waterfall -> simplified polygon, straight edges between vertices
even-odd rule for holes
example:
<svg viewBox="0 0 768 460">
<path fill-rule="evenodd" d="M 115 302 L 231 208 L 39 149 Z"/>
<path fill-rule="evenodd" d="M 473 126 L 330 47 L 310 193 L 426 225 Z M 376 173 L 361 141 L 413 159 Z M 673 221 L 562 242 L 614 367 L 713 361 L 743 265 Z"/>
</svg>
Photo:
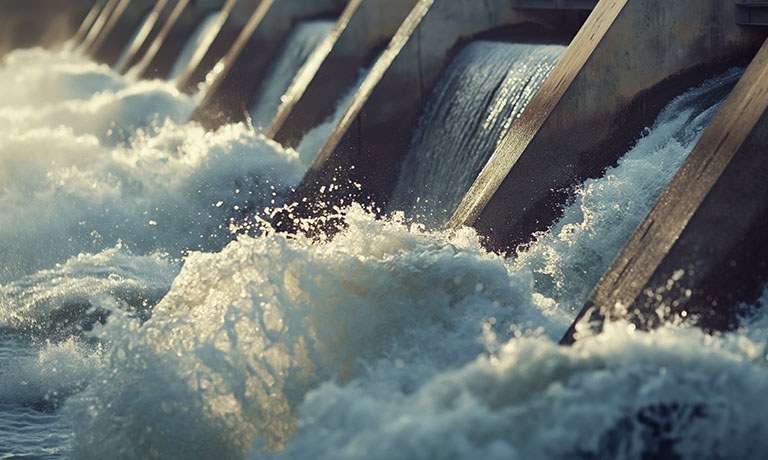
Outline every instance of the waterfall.
<svg viewBox="0 0 768 460">
<path fill-rule="evenodd" d="M 402 210 L 432 224 L 440 224 L 448 219 L 513 122 L 523 111 L 553 67 L 565 47 L 557 45 L 521 44 L 490 41 L 475 41 L 463 48 L 448 67 L 436 85 L 422 115 L 400 174 L 390 207 L 391 211 Z"/>
<path fill-rule="evenodd" d="M 254 126 L 264 128 L 269 126 L 278 109 L 282 97 L 303 65 L 321 42 L 331 31 L 335 25 L 335 21 L 327 20 L 314 20 L 301 23 L 295 27 L 279 52 L 277 58 L 263 81 L 259 94 L 256 99 L 256 103 L 252 106 L 251 113 Z"/>
<path fill-rule="evenodd" d="M 175 63 L 169 76 L 169 80 L 175 80 L 181 76 L 186 70 L 195 57 L 199 50 L 206 51 L 215 39 L 222 25 L 223 18 L 219 10 L 207 16 L 201 23 L 187 42 Z"/>
</svg>

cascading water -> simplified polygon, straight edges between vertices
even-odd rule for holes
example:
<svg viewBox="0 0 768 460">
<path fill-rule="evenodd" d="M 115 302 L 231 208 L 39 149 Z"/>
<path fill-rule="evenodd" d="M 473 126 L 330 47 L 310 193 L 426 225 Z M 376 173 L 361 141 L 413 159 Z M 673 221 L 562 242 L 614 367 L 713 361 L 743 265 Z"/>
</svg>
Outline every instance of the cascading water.
<svg viewBox="0 0 768 460">
<path fill-rule="evenodd" d="M 391 211 L 405 210 L 409 215 L 418 215 L 418 220 L 435 225 L 444 223 L 455 209 L 513 122 L 523 111 L 553 67 L 565 47 L 558 45 L 520 44 L 491 41 L 475 41 L 464 47 L 449 66 L 435 88 L 424 111 L 405 160 L 389 207 Z"/>
<path fill-rule="evenodd" d="M 301 68 L 321 42 L 333 29 L 336 21 L 326 20 L 314 20 L 299 23 L 291 33 L 284 44 L 271 68 L 265 77 L 251 111 L 253 125 L 258 128 L 267 128 L 276 114 L 282 97 Z"/>
<path fill-rule="evenodd" d="M 0 453 L 31 458 L 369 458 L 651 458 L 665 453 L 683 458 L 755 458 L 768 449 L 768 406 L 764 308 L 739 331 L 714 338 L 684 324 L 641 334 L 620 323 L 609 324 L 602 334 L 565 349 L 556 344 L 592 285 L 685 158 L 739 73 L 735 71 L 692 89 L 671 103 L 629 152 L 601 178 L 579 185 L 559 221 L 508 260 L 484 250 L 473 230 L 432 231 L 394 219 L 381 221 L 355 207 L 346 212 L 347 227 L 329 242 L 270 233 L 235 238 L 225 230 L 234 212 L 279 204 L 281 192 L 298 183 L 304 168 L 295 151 L 284 151 L 241 124 L 211 133 L 180 123 L 192 102 L 164 82 L 132 83 L 73 56 L 28 51 L 14 53 L 0 69 L 0 83 L 19 88 L 0 103 L 0 399 Z M 126 142 L 116 143 L 108 130 L 124 132 Z M 757 306 L 768 305 L 768 290 Z"/>
<path fill-rule="evenodd" d="M 173 67 L 169 76 L 172 81 L 178 79 L 187 69 L 190 63 L 197 60 L 195 56 L 197 52 L 205 52 L 213 42 L 222 26 L 223 18 L 220 11 L 216 11 L 205 18 L 189 39 L 182 50 Z"/>
</svg>

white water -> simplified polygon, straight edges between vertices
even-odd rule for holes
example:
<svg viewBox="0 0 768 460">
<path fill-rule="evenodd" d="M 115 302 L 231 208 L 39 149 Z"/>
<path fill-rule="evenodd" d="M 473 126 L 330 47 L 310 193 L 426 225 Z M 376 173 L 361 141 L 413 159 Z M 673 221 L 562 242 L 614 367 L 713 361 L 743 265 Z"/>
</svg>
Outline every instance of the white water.
<svg viewBox="0 0 768 460">
<path fill-rule="evenodd" d="M 332 30 L 335 25 L 335 21 L 325 20 L 314 20 L 299 23 L 289 35 L 264 79 L 251 111 L 251 115 L 254 126 L 261 129 L 269 127 L 273 118 L 276 114 L 283 96 L 290 86 L 294 78 L 299 72 L 301 68 L 318 46 Z"/>
<path fill-rule="evenodd" d="M 32 139 L 0 148 L 0 172 L 12 167 L 17 173 L 0 176 L 3 215 L 29 215 L 0 226 L 20 243 L 0 247 L 0 260 L 7 267 L 0 295 L 0 451 L 39 457 L 63 455 L 79 458 L 639 458 L 665 435 L 682 457 L 760 458 L 766 449 L 766 318 L 757 315 L 742 331 L 715 338 L 681 326 L 640 334 L 620 323 L 570 349 L 555 346 L 590 287 L 689 151 L 713 110 L 701 101 L 725 81 L 716 81 L 675 101 L 616 167 L 579 187 L 559 223 L 510 260 L 485 252 L 473 231 L 431 232 L 398 220 L 378 221 L 357 208 L 347 212 L 348 228 L 331 241 L 319 242 L 270 234 L 239 238 L 220 252 L 192 253 L 181 262 L 173 253 L 197 245 L 218 247 L 227 241 L 224 233 L 197 241 L 198 229 L 227 225 L 228 209 L 244 190 L 255 190 L 253 201 L 265 206 L 297 180 L 303 168 L 295 152 L 283 151 L 241 125 L 210 133 L 165 119 L 174 109 L 145 119 L 144 132 L 131 131 L 135 119 L 128 110 L 103 111 L 76 130 L 63 119 L 47 118 L 3 126 L 0 131 Z M 15 53 L 0 76 L 35 75 L 36 67 L 57 71 L 17 81 L 18 93 L 2 108 L 10 114 L 74 101 L 82 107 L 98 97 L 113 98 L 116 109 L 132 103 L 118 93 L 149 91 L 72 56 L 35 52 Z M 103 133 L 105 115 L 127 139 L 122 145 Z M 105 324 L 83 334 L 78 326 L 104 319 L 105 311 L 112 312 Z M 158 82 L 151 91 L 163 91 L 181 106 L 186 100 Z M 651 437 L 655 419 L 672 427 Z M 62 169 L 88 180 L 61 180 Z M 89 240 L 92 227 L 109 236 Z M 249 187 L 230 188 L 245 176 Z"/>
<path fill-rule="evenodd" d="M 410 215 L 417 215 L 419 220 L 437 226 L 446 222 L 470 187 L 514 120 L 520 116 L 547 76 L 565 47 L 560 45 L 521 44 L 487 41 L 475 41 L 464 47 L 449 65 L 436 85 L 425 108 L 411 142 L 409 152 L 404 161 L 390 205 L 390 210 L 404 210 Z"/>
<path fill-rule="evenodd" d="M 175 82 L 188 68 L 191 62 L 200 62 L 197 53 L 205 53 L 213 42 L 221 29 L 223 22 L 226 18 L 222 15 L 220 11 L 216 11 L 205 18 L 184 46 L 171 71 L 168 79 Z"/>
</svg>

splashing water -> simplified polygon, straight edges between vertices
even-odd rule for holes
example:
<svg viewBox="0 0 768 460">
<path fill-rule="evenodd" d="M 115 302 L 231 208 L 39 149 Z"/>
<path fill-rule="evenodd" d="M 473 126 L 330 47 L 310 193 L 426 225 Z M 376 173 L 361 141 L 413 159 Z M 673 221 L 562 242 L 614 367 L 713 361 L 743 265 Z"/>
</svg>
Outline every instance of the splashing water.
<svg viewBox="0 0 768 460">
<path fill-rule="evenodd" d="M 219 32 L 225 19 L 219 10 L 206 17 L 186 43 L 175 63 L 170 73 L 169 80 L 174 81 L 178 79 L 187 70 L 190 63 L 200 61 L 196 56 L 197 53 L 207 51 Z"/>
<path fill-rule="evenodd" d="M 17 238 L 29 228 L 30 242 L 76 241 L 55 253 L 0 249 L 2 264 L 18 267 L 4 274 L 0 295 L 0 451 L 36 457 L 115 458 L 645 458 L 672 453 L 684 458 L 746 458 L 762 456 L 768 436 L 764 413 L 768 405 L 764 310 L 744 323 L 744 330 L 715 337 L 678 325 L 643 334 L 618 323 L 569 349 L 556 345 L 588 290 L 684 159 L 739 73 L 732 72 L 678 97 L 613 169 L 577 188 L 560 221 L 509 260 L 484 250 L 473 230 L 429 231 L 398 216 L 380 221 L 355 206 L 345 212 L 347 227 L 333 239 L 319 241 L 270 233 L 239 237 L 217 252 L 193 252 L 181 260 L 167 253 L 196 248 L 219 250 L 228 240 L 222 232 L 198 247 L 184 226 L 211 229 L 228 222 L 232 182 L 252 177 L 247 190 L 256 190 L 253 207 L 270 203 L 304 171 L 295 152 L 283 151 L 241 125 L 210 133 L 171 121 L 133 132 L 118 146 L 92 132 L 79 133 L 71 126 L 12 125 L 7 132 L 33 140 L 0 154 L 0 172 L 12 167 L 19 173 L 0 177 L 13 193 L 0 188 L 0 203 L 18 215 L 57 213 L 55 219 L 39 224 L 30 217 L 0 228 Z M 20 88 L 45 105 L 45 85 L 67 87 L 49 96 L 81 101 L 92 97 L 82 80 L 63 71 L 62 80 L 29 80 L 42 88 Z M 64 66 L 69 57 L 39 54 L 14 70 L 30 73 L 29 66 Z M 94 226 L 107 236 L 100 245 L 82 236 Z M 32 153 L 56 144 L 56 162 Z M 61 169 L 73 170 L 89 179 L 61 181 Z M 132 87 L 99 67 L 107 83 Z M 100 201 L 94 199 L 89 187 L 95 183 Z"/>
<path fill-rule="evenodd" d="M 264 79 L 251 111 L 253 125 L 258 128 L 268 128 L 279 107 L 282 97 L 288 89 L 295 76 L 317 47 L 333 29 L 336 21 L 322 20 L 300 22 L 294 29 L 286 40 L 276 59 Z"/>
<path fill-rule="evenodd" d="M 427 104 L 402 167 L 390 206 L 391 211 L 404 210 L 410 215 L 418 215 L 420 221 L 437 226 L 446 222 L 516 118 L 520 116 L 547 76 L 565 47 L 558 45 L 521 44 L 484 41 L 475 41 L 463 48 L 448 67 L 437 84 Z"/>
</svg>

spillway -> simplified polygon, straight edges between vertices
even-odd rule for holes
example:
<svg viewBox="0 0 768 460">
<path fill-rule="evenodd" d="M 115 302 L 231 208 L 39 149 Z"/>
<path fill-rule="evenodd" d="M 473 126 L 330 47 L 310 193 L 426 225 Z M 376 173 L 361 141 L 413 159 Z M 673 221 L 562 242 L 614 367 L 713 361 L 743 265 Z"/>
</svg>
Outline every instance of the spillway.
<svg viewBox="0 0 768 460">
<path fill-rule="evenodd" d="M 561 45 L 518 44 L 488 41 L 478 41 L 470 44 L 462 50 L 447 69 L 430 97 L 411 142 L 409 153 L 403 162 L 389 209 L 393 211 L 403 210 L 425 222 L 439 226 L 447 221 L 513 122 L 522 112 L 545 78 L 564 49 Z"/>
<path fill-rule="evenodd" d="M 237 1 L 238 17 L 227 16 L 235 2 L 220 2 L 184 25 L 183 41 L 155 43 L 174 50 L 168 78 L 140 79 L 109 67 L 79 50 L 16 49 L 0 62 L 0 87 L 14 89 L 0 98 L 0 458 L 83 459 L 444 459 L 761 458 L 768 448 L 766 338 L 768 334 L 768 283 L 747 303 L 723 304 L 741 327 L 714 334 L 689 318 L 640 329 L 629 314 L 612 316 L 567 347 L 559 342 L 597 287 L 607 285 L 633 238 L 659 234 L 683 242 L 687 255 L 709 261 L 726 253 L 718 279 L 745 277 L 738 255 L 758 267 L 766 245 L 754 234 L 765 229 L 768 128 L 768 41 L 756 58 L 690 68 L 686 64 L 750 49 L 764 5 L 692 0 L 607 0 L 441 0 L 394 0 Z M 465 194 L 487 186 L 490 173 L 503 176 L 500 190 L 540 190 L 553 173 L 560 185 L 546 192 L 561 197 L 548 220 L 533 211 L 524 243 L 497 246 L 499 229 L 445 224 L 461 204 L 480 207 L 484 223 L 530 218 L 524 201 L 550 197 L 488 194 L 486 203 Z M 210 64 L 226 53 L 215 77 L 221 92 L 181 92 L 179 79 L 204 52 Z M 586 127 L 613 125 L 623 135 L 606 144 L 583 138 Z M 321 166 L 331 171 L 316 198 L 300 192 Z M 685 206 L 693 217 L 677 230 L 661 211 Z M 238 49 L 206 55 L 223 27 Z M 144 0 L 135 2 L 113 25 L 147 17 Z M 191 120 L 204 98 L 212 126 Z M 685 275 L 674 271 L 661 285 L 670 292 Z M 738 12 L 738 30 L 714 11 Z M 646 255 L 632 245 L 626 271 Z M 658 259 L 675 269 L 679 247 Z M 678 301 L 655 291 L 642 293 L 661 302 Z M 85 20 L 93 27 L 101 15 L 97 6 Z M 278 223 L 285 216 L 296 226 L 288 233 Z M 653 39 L 676 47 L 650 49 Z M 351 188 L 341 204 L 331 195 Z M 323 211 L 303 216 L 303 204 Z M 84 26 L 77 35 L 99 39 Z"/>
<path fill-rule="evenodd" d="M 276 113 L 282 97 L 293 79 L 312 53 L 333 28 L 336 22 L 332 20 L 314 20 L 298 24 L 288 38 L 266 76 L 252 106 L 251 115 L 254 126 L 261 128 L 268 127 Z"/>
<path fill-rule="evenodd" d="M 197 28 L 182 49 L 168 77 L 171 80 L 177 80 L 185 72 L 197 53 L 201 50 L 206 50 L 213 43 L 220 28 L 222 19 L 220 10 L 209 14 Z"/>
</svg>

